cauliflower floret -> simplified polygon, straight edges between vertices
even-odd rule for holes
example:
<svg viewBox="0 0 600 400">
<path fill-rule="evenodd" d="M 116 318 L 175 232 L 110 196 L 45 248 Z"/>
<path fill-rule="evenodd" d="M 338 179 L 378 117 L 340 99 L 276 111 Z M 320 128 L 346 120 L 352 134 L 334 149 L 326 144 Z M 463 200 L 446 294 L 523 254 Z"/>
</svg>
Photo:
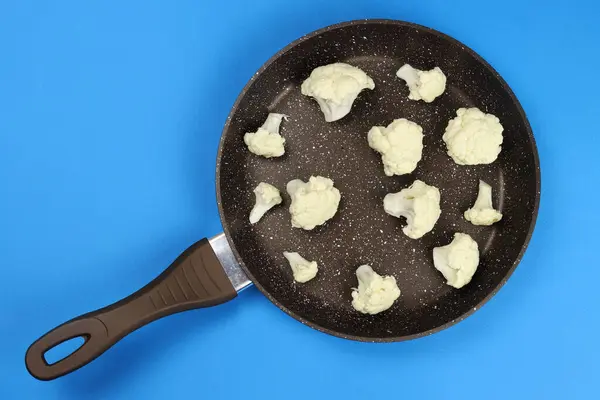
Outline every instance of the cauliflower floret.
<svg viewBox="0 0 600 400">
<path fill-rule="evenodd" d="M 470 282 L 479 264 L 479 255 L 478 244 L 469 235 L 461 233 L 456 233 L 452 242 L 445 246 L 433 248 L 433 258 L 435 268 L 443 274 L 447 281 L 447 284 L 456 288 L 461 288 Z"/>
<path fill-rule="evenodd" d="M 414 100 L 422 100 L 428 103 L 432 102 L 435 98 L 439 96 L 445 91 L 446 83 L 446 77 L 439 67 L 435 67 L 434 69 L 427 71 L 418 70 L 407 64 L 406 64 L 397 71 L 396 75 L 401 79 L 405 80 L 406 84 L 410 90 L 409 99 Z"/>
<path fill-rule="evenodd" d="M 354 102 L 360 92 L 365 89 L 374 89 L 375 85 L 373 80 L 364 72 L 358 68 L 344 63 L 335 63 L 315 68 L 309 77 L 301 84 L 301 91 L 303 95 L 313 97 L 319 105 L 327 122 L 332 122 L 341 119 L 349 113 Z"/>
<path fill-rule="evenodd" d="M 390 308 L 395 300 L 399 297 L 401 293 L 393 276 L 380 276 L 368 265 L 362 265 L 356 271 L 356 275 L 358 279 L 358 288 L 353 288 L 352 297 L 352 306 L 358 311 L 365 314 L 377 314 Z"/>
<path fill-rule="evenodd" d="M 492 199 L 492 187 L 488 184 L 481 180 L 479 182 L 479 191 L 478 196 L 472 208 L 470 208 L 464 213 L 464 217 L 474 225 L 483 225 L 488 226 L 502 219 L 502 214 L 493 208 Z"/>
<path fill-rule="evenodd" d="M 267 158 L 282 156 L 285 152 L 284 146 L 285 140 L 279 133 L 281 121 L 288 116 L 284 115 L 285 114 L 270 113 L 262 126 L 255 133 L 246 133 L 244 136 L 244 141 L 248 147 L 249 151 L 257 155 L 266 157 Z"/>
<path fill-rule="evenodd" d="M 457 117 L 450 120 L 443 135 L 443 139 L 447 146 L 449 154 L 457 164 L 466 165 L 488 164 L 494 162 L 497 158 L 501 150 L 501 145 L 503 141 L 503 128 L 498 118 L 491 114 L 486 114 L 476 108 L 461 108 L 457 110 Z"/>
<path fill-rule="evenodd" d="M 381 154 L 384 167 L 384 171 L 387 176 L 408 174 L 415 170 L 417 163 L 421 160 L 423 145 L 422 143 L 423 139 L 422 127 L 415 123 L 403 118 L 394 120 L 391 124 L 386 127 L 378 126 L 372 127 L 368 134 L 368 140 L 369 146 Z"/>
<path fill-rule="evenodd" d="M 400 191 L 401 192 L 387 194 L 384 199 L 384 208 L 385 212 L 395 217 L 405 217 L 407 221 L 407 225 L 403 228 L 403 232 L 409 237 L 413 239 L 418 239 L 433 229 L 434 226 L 441 214 L 440 203 L 440 192 L 436 187 L 430 186 L 419 180 L 415 180 L 411 186 Z"/>
<path fill-rule="evenodd" d="M 254 190 L 255 198 L 255 205 L 251 211 L 249 219 L 251 224 L 257 223 L 268 210 L 281 203 L 282 201 L 279 190 L 275 187 L 265 182 L 260 182 Z"/>
<path fill-rule="evenodd" d="M 312 230 L 318 225 L 322 225 L 336 214 L 339 204 L 341 196 L 339 190 L 333 186 L 333 180 L 319 176 L 311 176 L 308 182 L 304 182 L 298 179 L 288 182 L 287 187 L 287 191 L 291 198 L 291 204 L 289 210 L 291 217 L 292 226 L 302 228 L 306 230 Z"/>
<path fill-rule="evenodd" d="M 300 283 L 304 283 L 314 278 L 318 271 L 318 264 L 314 261 L 310 262 L 302 257 L 296 252 L 284 252 L 283 255 L 288 261 L 293 272 L 294 280 Z"/>
</svg>

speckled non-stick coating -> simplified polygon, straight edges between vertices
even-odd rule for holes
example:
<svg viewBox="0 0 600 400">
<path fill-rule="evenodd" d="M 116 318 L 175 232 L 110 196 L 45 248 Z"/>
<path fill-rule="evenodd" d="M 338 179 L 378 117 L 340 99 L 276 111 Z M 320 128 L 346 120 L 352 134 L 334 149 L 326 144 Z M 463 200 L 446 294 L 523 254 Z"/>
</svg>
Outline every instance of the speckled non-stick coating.
<svg viewBox="0 0 600 400">
<path fill-rule="evenodd" d="M 326 28 L 298 40 L 273 57 L 251 80 L 233 107 L 222 136 L 217 169 L 217 191 L 221 216 L 225 232 L 242 266 L 259 289 L 274 303 L 293 317 L 317 329 L 346 338 L 369 341 L 397 341 L 432 333 L 466 317 L 499 289 L 517 265 L 531 236 L 539 204 L 540 174 L 536 148 L 530 127 L 522 109 L 512 92 L 496 72 L 474 52 L 452 38 L 427 28 L 398 21 L 372 20 L 346 23 Z M 498 117 L 504 127 L 504 143 L 498 160 L 491 165 L 459 166 L 448 156 L 441 134 L 459 107 L 477 107 Z M 300 86 L 314 68 L 334 62 L 345 62 L 361 68 L 375 80 L 376 89 L 362 92 L 349 115 L 337 122 L 326 123 L 315 101 L 300 94 Z M 395 118 L 406 118 L 421 125 L 425 131 L 423 157 L 413 174 L 390 177 L 384 175 L 380 155 L 367 146 L 367 132 L 373 125 L 387 125 Z M 324 225 L 309 232 L 291 227 L 286 182 L 298 178 L 306 181 L 312 174 L 332 178 L 342 197 L 338 214 Z M 384 195 L 409 186 L 417 178 L 440 189 L 442 214 L 433 231 L 417 241 L 402 234 L 403 219 L 393 218 L 384 212 L 382 202 Z M 481 262 L 472 282 L 461 290 L 451 288 L 433 266 L 431 249 L 450 242 L 455 232 L 468 233 L 479 243 Z M 370 264 L 377 273 L 394 276 L 402 293 L 391 309 L 374 316 L 360 314 L 351 307 L 351 289 L 357 285 L 355 269 L 362 264 Z M 283 122 L 281 132 L 286 140 L 286 153 L 282 158 L 267 159 L 250 154 L 243 142 L 243 133 L 257 130 L 269 112 L 285 113 L 291 118 Z M 404 62 L 422 70 L 439 66 L 448 77 L 446 92 L 432 103 L 408 100 L 408 88 L 394 73 Z M 475 227 L 463 218 L 463 213 L 476 199 L 479 178 L 493 185 L 494 205 L 504 213 L 503 220 L 491 227 Z M 253 188 L 263 180 L 281 189 L 284 203 L 272 210 L 256 225 L 249 224 L 248 215 L 254 203 Z M 282 255 L 283 251 L 295 251 L 320 265 L 316 279 L 304 284 L 294 283 L 290 267 Z"/>
</svg>

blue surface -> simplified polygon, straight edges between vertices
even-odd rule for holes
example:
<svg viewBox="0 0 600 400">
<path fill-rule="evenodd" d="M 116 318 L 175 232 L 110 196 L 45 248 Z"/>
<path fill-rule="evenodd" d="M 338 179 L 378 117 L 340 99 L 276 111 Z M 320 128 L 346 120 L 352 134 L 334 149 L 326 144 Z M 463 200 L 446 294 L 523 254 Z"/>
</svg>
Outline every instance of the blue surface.
<svg viewBox="0 0 600 400">
<path fill-rule="evenodd" d="M 4 1 L 0 2 L 0 278 L 0 398 L 5 399 L 318 399 L 391 398 L 414 399 L 584 399 L 597 397 L 600 314 L 598 243 L 600 180 L 598 161 L 599 66 L 600 6 L 590 1 L 464 1 L 309 0 L 147 1 Z M 228 111 L 245 82 L 274 52 L 301 35 L 335 22 L 366 17 L 396 18 L 423 24 L 450 34 L 475 49 L 497 69 L 514 89 L 529 117 L 537 139 L 542 166 L 543 190 L 537 229 L 521 265 L 505 287 L 487 306 L 460 324 L 435 336 L 404 343 L 377 345 L 350 342 L 324 335 L 301 325 L 270 304 L 256 289 L 249 289 L 231 303 L 211 309 L 192 311 L 163 319 L 131 335 L 86 368 L 54 382 L 37 382 L 26 373 L 23 358 L 26 347 L 43 332 L 70 318 L 113 302 L 147 283 L 192 241 L 220 232 L 214 189 L 214 163 L 220 132 Z"/>
</svg>

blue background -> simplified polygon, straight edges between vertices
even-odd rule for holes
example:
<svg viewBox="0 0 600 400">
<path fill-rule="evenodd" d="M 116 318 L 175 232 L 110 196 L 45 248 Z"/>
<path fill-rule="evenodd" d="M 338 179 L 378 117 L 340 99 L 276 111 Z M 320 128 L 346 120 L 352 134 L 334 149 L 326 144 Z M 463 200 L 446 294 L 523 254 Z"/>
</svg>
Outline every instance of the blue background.
<svg viewBox="0 0 600 400">
<path fill-rule="evenodd" d="M 599 194 L 598 138 L 600 39 L 600 6 L 592 1 L 457 1 L 313 0 L 45 1 L 0 1 L 0 388 L 1 399 L 164 399 L 187 398 L 226 399 L 351 399 L 380 398 L 425 399 L 584 399 L 598 396 L 600 306 L 600 263 L 598 258 Z M 37 382 L 26 373 L 23 358 L 27 346 L 45 331 L 74 316 L 104 306 L 136 290 L 157 275 L 188 244 L 221 231 L 214 192 L 214 164 L 220 132 L 231 105 L 247 80 L 273 53 L 301 35 L 335 22 L 370 17 L 403 19 L 436 28 L 466 43 L 490 62 L 511 85 L 529 116 L 537 140 L 542 166 L 542 199 L 537 228 L 523 262 L 506 286 L 480 311 L 457 326 L 430 337 L 404 343 L 377 345 L 349 342 L 310 330 L 281 312 L 252 287 L 234 301 L 216 308 L 192 311 L 163 319 L 132 334 L 93 363 L 71 375 L 52 382 Z"/>
</svg>

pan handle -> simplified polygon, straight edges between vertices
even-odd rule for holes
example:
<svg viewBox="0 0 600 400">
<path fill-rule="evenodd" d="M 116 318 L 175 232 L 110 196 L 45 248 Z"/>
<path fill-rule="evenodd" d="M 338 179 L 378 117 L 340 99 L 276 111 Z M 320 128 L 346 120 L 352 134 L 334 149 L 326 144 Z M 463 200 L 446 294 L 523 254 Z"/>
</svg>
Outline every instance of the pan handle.
<svg viewBox="0 0 600 400">
<path fill-rule="evenodd" d="M 236 297 L 237 293 L 207 239 L 203 239 L 189 247 L 161 274 L 151 282 L 133 294 L 111 305 L 75 318 L 53 329 L 34 342 L 27 350 L 25 360 L 26 366 L 30 374 L 39 380 L 51 380 L 69 373 L 89 363 L 129 333 L 159 318 L 190 309 L 214 306 L 228 301 Z M 71 339 L 81 337 L 85 340 L 79 348 L 61 360 L 49 365 L 45 358 L 45 353 L 52 348 Z"/>
</svg>

